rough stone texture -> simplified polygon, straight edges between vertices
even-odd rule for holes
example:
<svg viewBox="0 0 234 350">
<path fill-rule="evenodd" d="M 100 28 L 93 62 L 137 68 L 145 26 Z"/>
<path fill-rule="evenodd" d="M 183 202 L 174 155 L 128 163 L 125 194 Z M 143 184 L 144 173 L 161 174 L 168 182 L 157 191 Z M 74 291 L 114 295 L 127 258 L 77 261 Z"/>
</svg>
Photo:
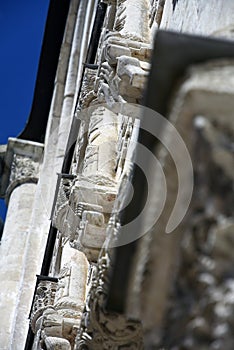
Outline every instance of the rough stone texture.
<svg viewBox="0 0 234 350">
<path fill-rule="evenodd" d="M 198 0 L 179 0 L 175 3 L 173 11 L 173 1 L 167 0 L 165 4 L 162 20 L 160 28 L 163 29 L 173 30 L 181 32 L 187 32 L 193 34 L 199 34 L 209 36 L 218 36 L 228 38 L 233 38 L 234 22 L 234 4 L 232 0 L 220 1 L 212 0 L 208 1 Z"/>
</svg>

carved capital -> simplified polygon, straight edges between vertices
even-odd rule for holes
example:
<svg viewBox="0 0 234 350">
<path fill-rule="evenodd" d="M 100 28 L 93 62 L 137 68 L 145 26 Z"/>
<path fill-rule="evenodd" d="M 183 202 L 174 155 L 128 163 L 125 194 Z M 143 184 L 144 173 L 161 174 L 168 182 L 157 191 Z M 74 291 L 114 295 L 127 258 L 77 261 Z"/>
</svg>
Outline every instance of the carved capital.
<svg viewBox="0 0 234 350">
<path fill-rule="evenodd" d="M 8 200 L 14 188 L 24 183 L 36 183 L 38 180 L 39 167 L 42 160 L 43 152 L 43 144 L 11 138 L 9 138 L 4 160 L 3 173 L 1 179 L 1 194 L 3 197 L 5 194 Z"/>
<path fill-rule="evenodd" d="M 34 182 L 36 183 L 38 179 L 39 163 L 35 161 L 31 158 L 30 157 L 16 154 L 13 155 L 11 170 L 10 179 L 10 184 L 7 191 L 11 191 L 12 184 L 14 188 L 17 184 L 19 184 L 27 182 Z"/>
</svg>

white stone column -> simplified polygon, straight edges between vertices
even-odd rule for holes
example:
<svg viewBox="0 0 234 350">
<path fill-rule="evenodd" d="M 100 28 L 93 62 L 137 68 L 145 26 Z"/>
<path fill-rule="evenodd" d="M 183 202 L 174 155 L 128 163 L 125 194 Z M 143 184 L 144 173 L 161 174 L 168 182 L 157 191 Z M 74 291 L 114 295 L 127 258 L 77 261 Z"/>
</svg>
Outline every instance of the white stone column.
<svg viewBox="0 0 234 350">
<path fill-rule="evenodd" d="M 27 258 L 27 254 L 31 225 L 32 210 L 35 198 L 39 168 L 42 157 L 43 148 L 42 144 L 15 139 L 9 139 L 5 159 L 4 173 L 1 180 L 1 187 L 6 196 L 8 203 L 8 209 L 0 249 L 0 315 L 0 350 L 21 350 L 24 348 L 25 336 L 27 334 L 28 324 L 27 316 L 29 312 L 33 290 L 33 280 L 28 281 L 26 289 L 24 283 L 25 270 L 30 270 L 32 264 Z M 29 248 L 33 250 L 33 245 Z"/>
<path fill-rule="evenodd" d="M 12 336 L 16 327 L 24 331 L 25 327 L 21 324 L 17 326 L 15 322 L 18 310 L 20 298 L 20 288 L 22 276 L 24 269 L 30 268 L 30 262 L 25 261 L 25 248 L 30 228 L 32 205 L 36 188 L 36 184 L 32 183 L 27 184 L 23 184 L 16 188 L 13 192 L 10 199 L 8 209 L 3 235 L 0 248 L 0 279 L 1 283 L 0 292 L 0 308 L 1 312 L 0 323 L 0 348 L 3 350 L 10 350 L 23 349 L 23 345 L 21 342 L 23 337 L 20 331 L 18 335 L 18 344 L 12 344 Z M 26 299 L 23 308 L 26 315 L 28 311 L 28 303 Z"/>
</svg>

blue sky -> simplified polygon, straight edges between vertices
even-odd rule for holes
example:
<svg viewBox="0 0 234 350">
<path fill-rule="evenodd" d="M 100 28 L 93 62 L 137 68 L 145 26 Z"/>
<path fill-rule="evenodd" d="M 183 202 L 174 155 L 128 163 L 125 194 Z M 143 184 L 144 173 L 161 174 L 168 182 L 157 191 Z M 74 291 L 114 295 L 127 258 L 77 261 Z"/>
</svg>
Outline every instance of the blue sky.
<svg viewBox="0 0 234 350">
<path fill-rule="evenodd" d="M 1 79 L 0 88 L 0 107 L 1 115 L 0 138 L 0 144 L 6 144 L 8 137 L 16 137 L 23 129 L 30 112 L 40 53 L 49 2 L 49 0 L 0 0 L 0 75 Z M 0 203 L 0 216 L 4 216 L 4 211 L 2 203 Z"/>
</svg>

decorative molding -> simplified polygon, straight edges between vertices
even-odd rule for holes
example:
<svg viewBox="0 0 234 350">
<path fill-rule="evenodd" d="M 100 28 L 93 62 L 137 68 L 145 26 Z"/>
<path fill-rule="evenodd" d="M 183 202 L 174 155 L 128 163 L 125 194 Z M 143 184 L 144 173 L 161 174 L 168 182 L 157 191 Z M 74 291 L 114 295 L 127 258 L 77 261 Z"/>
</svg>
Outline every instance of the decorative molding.
<svg viewBox="0 0 234 350">
<path fill-rule="evenodd" d="M 118 213 L 125 202 L 126 190 L 126 183 L 131 175 L 133 167 L 133 148 L 129 147 L 130 143 L 136 142 L 139 128 L 139 121 L 120 114 L 119 135 L 117 144 L 118 148 L 118 155 L 116 159 L 116 175 L 119 180 L 118 199 L 115 203 L 106 231 L 106 241 L 96 264 L 91 265 L 91 277 L 88 287 L 89 291 L 86 299 L 86 303 L 76 341 L 75 350 L 78 350 L 87 348 L 92 350 L 119 349 L 131 347 L 133 349 L 143 349 L 143 336 L 141 323 L 136 318 L 133 320 L 123 315 L 115 313 L 110 313 L 105 310 L 105 304 L 109 282 L 109 276 L 111 272 L 112 261 L 113 257 L 111 255 L 108 247 L 111 247 L 117 239 L 120 227 Z"/>
<path fill-rule="evenodd" d="M 90 113 L 89 123 L 87 120 L 81 122 L 81 126 L 74 154 L 72 167 L 73 175 L 73 179 L 67 178 L 61 179 L 53 220 L 53 225 L 59 229 L 63 237 L 69 240 L 72 247 L 85 253 L 89 261 L 97 261 L 100 250 L 106 238 L 106 231 L 118 190 L 117 185 L 119 178 L 127 174 L 126 165 L 130 166 L 129 160 L 131 156 L 128 155 L 128 162 L 126 162 L 126 157 L 130 140 L 132 136 L 134 122 L 132 117 L 129 117 L 120 113 L 111 111 L 105 106 L 95 106 L 85 112 L 86 117 Z M 129 111 L 135 117 L 134 113 Z"/>
</svg>

